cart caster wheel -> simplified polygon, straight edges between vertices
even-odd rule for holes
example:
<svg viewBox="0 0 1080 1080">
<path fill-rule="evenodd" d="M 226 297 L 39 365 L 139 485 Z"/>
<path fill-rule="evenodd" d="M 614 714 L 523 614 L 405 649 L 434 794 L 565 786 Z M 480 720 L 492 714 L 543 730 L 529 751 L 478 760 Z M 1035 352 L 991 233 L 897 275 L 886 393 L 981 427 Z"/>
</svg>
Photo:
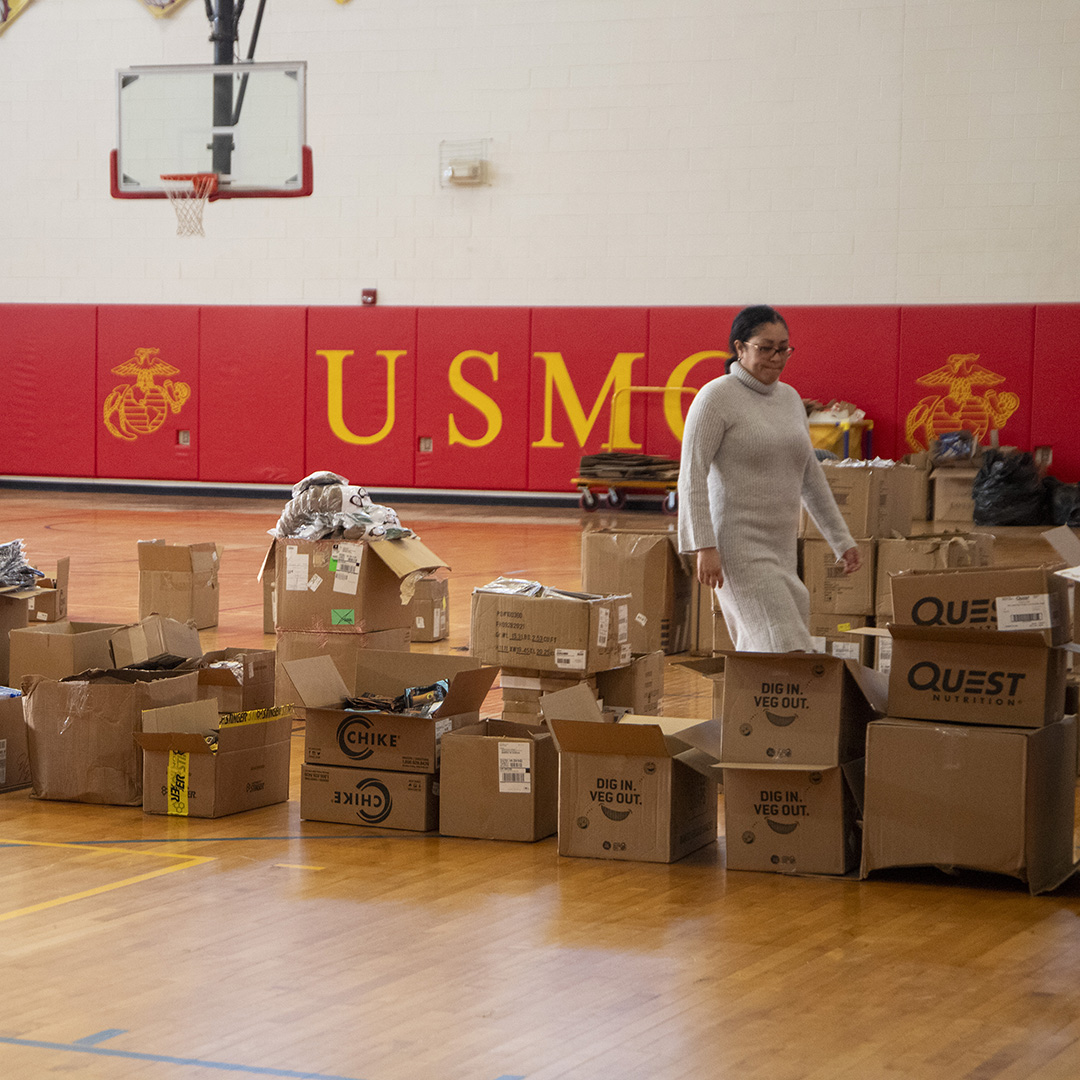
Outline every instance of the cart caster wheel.
<svg viewBox="0 0 1080 1080">
<path fill-rule="evenodd" d="M 580 496 L 580 505 L 583 510 L 587 512 L 593 512 L 599 507 L 599 501 L 596 495 L 591 490 L 585 489 Z"/>
<path fill-rule="evenodd" d="M 664 497 L 662 505 L 662 513 L 669 515 L 674 515 L 678 513 L 678 500 L 676 491 L 668 491 Z"/>
<path fill-rule="evenodd" d="M 625 506 L 627 497 L 625 492 L 617 489 L 609 489 L 606 497 L 608 506 L 617 510 Z"/>
</svg>

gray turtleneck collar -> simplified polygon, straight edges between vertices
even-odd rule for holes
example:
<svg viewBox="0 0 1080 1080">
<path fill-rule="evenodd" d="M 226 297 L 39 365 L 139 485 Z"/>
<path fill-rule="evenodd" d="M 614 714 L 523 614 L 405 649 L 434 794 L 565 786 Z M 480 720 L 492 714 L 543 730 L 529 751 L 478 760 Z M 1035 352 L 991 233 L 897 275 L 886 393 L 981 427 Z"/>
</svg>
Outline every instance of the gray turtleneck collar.
<svg viewBox="0 0 1080 1080">
<path fill-rule="evenodd" d="M 756 378 L 737 361 L 732 365 L 730 373 L 744 385 L 758 393 L 764 395 L 772 394 L 779 383 L 765 384 Z"/>
</svg>

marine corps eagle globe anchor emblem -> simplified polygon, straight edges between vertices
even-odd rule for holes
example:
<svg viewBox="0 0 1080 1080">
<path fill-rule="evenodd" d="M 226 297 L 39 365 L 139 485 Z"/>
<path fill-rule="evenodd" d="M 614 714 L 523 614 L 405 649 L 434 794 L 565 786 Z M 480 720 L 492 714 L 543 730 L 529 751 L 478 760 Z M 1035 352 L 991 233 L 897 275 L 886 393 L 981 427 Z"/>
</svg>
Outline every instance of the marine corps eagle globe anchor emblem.
<svg viewBox="0 0 1080 1080">
<path fill-rule="evenodd" d="M 116 437 L 126 441 L 133 441 L 140 435 L 151 435 L 162 426 L 168 411 L 178 413 L 191 395 L 190 385 L 182 382 L 175 383 L 168 377 L 160 387 L 155 382 L 155 377 L 176 375 L 179 370 L 159 358 L 159 348 L 137 348 L 133 357 L 111 370 L 115 374 L 135 377 L 135 384 L 122 384 L 115 387 L 109 394 L 104 405 L 103 415 L 106 428 Z"/>
</svg>

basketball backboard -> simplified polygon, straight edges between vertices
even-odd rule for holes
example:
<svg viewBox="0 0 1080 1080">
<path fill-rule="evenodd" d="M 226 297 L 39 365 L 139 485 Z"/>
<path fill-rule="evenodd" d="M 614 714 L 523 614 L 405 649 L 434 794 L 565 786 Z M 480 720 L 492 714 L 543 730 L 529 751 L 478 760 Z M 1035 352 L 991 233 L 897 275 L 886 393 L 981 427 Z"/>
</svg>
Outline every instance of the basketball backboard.
<svg viewBox="0 0 1080 1080">
<path fill-rule="evenodd" d="M 305 196 L 313 192 L 312 154 L 306 144 L 306 62 L 246 62 L 229 65 L 200 64 L 129 67 L 116 72 L 117 116 L 117 146 L 111 156 L 111 189 L 114 198 L 167 198 L 161 175 L 184 173 L 216 173 L 218 190 L 209 199 Z"/>
</svg>

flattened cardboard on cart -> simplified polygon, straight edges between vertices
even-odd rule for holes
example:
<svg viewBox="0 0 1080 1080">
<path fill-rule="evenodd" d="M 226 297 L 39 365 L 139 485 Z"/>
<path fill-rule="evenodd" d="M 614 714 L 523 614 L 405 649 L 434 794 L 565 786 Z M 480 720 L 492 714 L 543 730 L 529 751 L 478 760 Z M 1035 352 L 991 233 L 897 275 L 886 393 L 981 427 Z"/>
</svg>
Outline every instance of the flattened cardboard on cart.
<svg viewBox="0 0 1080 1080">
<path fill-rule="evenodd" d="M 415 536 L 398 539 L 369 541 L 276 539 L 268 551 L 260 575 L 273 574 L 276 629 L 304 631 L 369 632 L 410 627 L 410 604 L 416 580 L 448 567 Z"/>
<path fill-rule="evenodd" d="M 122 670 L 93 670 L 58 681 L 35 675 L 23 680 L 24 704 L 34 797 L 56 800 L 123 805 L 142 805 L 142 754 L 132 736 L 141 729 L 143 710 L 196 700 L 198 685 L 196 672 Z"/>
<path fill-rule="evenodd" d="M 971 724 L 1025 727 L 1039 727 L 1059 721 L 1064 714 L 1067 652 L 1046 646 L 1043 632 L 1011 632 L 949 627 L 915 627 L 890 624 L 892 643 L 889 679 L 889 715 L 900 717 Z"/>
<path fill-rule="evenodd" d="M 23 697 L 17 689 L 0 686 L 0 793 L 30 786 L 31 779 L 25 722 L 23 712 Z"/>
<path fill-rule="evenodd" d="M 306 764 L 301 767 L 300 814 L 302 819 L 358 825 L 387 829 L 427 832 L 438 829 L 440 780 L 435 774 L 386 771 L 335 766 Z"/>
<path fill-rule="evenodd" d="M 983 567 L 992 565 L 994 538 L 990 533 L 950 533 L 941 535 L 898 538 L 882 538 L 877 541 L 875 599 L 874 613 L 880 624 L 894 619 L 891 583 L 891 576 L 904 571 L 938 571 L 967 566 Z"/>
<path fill-rule="evenodd" d="M 677 537 L 674 531 L 615 528 L 596 528 L 583 531 L 581 551 L 581 584 L 584 592 L 600 595 L 629 595 L 630 644 L 632 653 L 643 654 L 659 650 L 668 654 L 682 652 L 690 647 L 692 594 L 695 581 L 688 566 L 677 550 Z"/>
<path fill-rule="evenodd" d="M 1074 717 L 1036 729 L 942 724 L 888 717 L 868 725 L 861 877 L 889 867 L 922 866 L 965 868 L 1008 875 L 1024 881 L 1033 895 L 1054 889 L 1075 872 L 1073 836 L 1076 771 L 1076 723 Z"/>
<path fill-rule="evenodd" d="M 143 752 L 143 810 L 148 813 L 210 818 L 223 816 L 289 800 L 292 711 L 272 708 L 219 714 L 214 698 L 202 698 L 197 701 L 147 710 L 142 715 L 143 730 L 133 735 Z M 211 746 L 204 736 L 216 733 L 216 747 Z"/>
<path fill-rule="evenodd" d="M 472 657 L 382 652 L 358 662 L 355 686 L 347 687 L 330 657 L 320 656 L 290 662 L 285 666 L 305 708 L 305 763 L 333 765 L 429 773 L 438 772 L 442 737 L 453 728 L 478 722 L 480 707 L 494 681 L 498 669 L 478 667 Z M 345 699 L 365 692 L 391 698 L 399 696 L 406 688 L 427 686 L 441 679 L 450 680 L 449 692 L 431 717 L 412 716 L 394 712 L 346 710 L 342 706 Z"/>
<path fill-rule="evenodd" d="M 696 748 L 689 748 L 679 735 L 666 736 L 659 723 L 598 724 L 585 721 L 549 719 L 559 752 L 559 855 L 669 864 L 716 840 L 718 829 L 718 798 L 713 761 Z"/>
<path fill-rule="evenodd" d="M 892 575 L 891 582 L 894 614 L 892 623 L 920 627 L 970 627 L 1003 632 L 1040 632 L 1046 645 L 1060 645 L 1070 640 L 1069 582 L 1050 567 L 964 567 L 938 571 L 909 571 Z"/>
<path fill-rule="evenodd" d="M 418 642 L 433 642 L 445 639 L 449 633 L 449 583 L 445 578 L 423 577 L 416 581 L 414 593 L 409 605 L 411 640 Z"/>
<path fill-rule="evenodd" d="M 198 631 L 194 621 L 183 622 L 160 614 L 152 614 L 145 617 L 138 623 L 120 628 L 109 637 L 109 647 L 113 668 L 121 668 L 152 663 L 163 667 L 169 665 L 178 666 L 185 660 L 197 658 L 203 654 Z"/>
<path fill-rule="evenodd" d="M 879 673 L 847 659 L 820 654 L 798 653 L 740 653 L 725 654 L 722 717 L 725 764 L 812 763 L 821 766 L 839 765 L 862 756 L 866 723 L 887 711 L 886 679 Z"/>
<path fill-rule="evenodd" d="M 471 619 L 471 652 L 483 664 L 588 675 L 629 664 L 632 656 L 629 627 L 629 596 L 607 596 L 551 590 L 544 596 L 530 596 L 481 588 L 473 591 Z"/>
<path fill-rule="evenodd" d="M 157 613 L 183 622 L 191 621 L 199 629 L 217 626 L 219 614 L 219 569 L 223 548 L 215 542 L 203 542 L 187 544 L 169 544 L 162 540 L 138 541 L 139 583 L 139 619 Z"/>
<path fill-rule="evenodd" d="M 443 738 L 440 780 L 439 830 L 445 836 L 531 842 L 557 833 L 558 753 L 550 732 L 542 728 L 497 720 L 487 720 L 447 732 Z"/>
<path fill-rule="evenodd" d="M 843 875 L 859 865 L 860 837 L 858 822 L 864 761 L 860 759 L 840 765 L 797 765 L 791 764 L 723 765 L 726 854 L 726 869 L 814 875 Z"/>
<path fill-rule="evenodd" d="M 109 643 L 110 637 L 123 628 L 123 624 L 79 622 L 63 619 L 57 622 L 37 624 L 12 630 L 10 634 L 10 661 L 8 682 L 18 686 L 27 675 L 38 675 L 57 680 L 92 669 L 107 669 L 113 666 Z"/>
<path fill-rule="evenodd" d="M 218 713 L 242 712 L 270 708 L 275 704 L 275 651 L 266 649 L 227 648 L 203 654 L 184 663 L 181 667 L 186 670 L 197 670 L 199 678 L 199 698 L 215 700 Z"/>
</svg>

